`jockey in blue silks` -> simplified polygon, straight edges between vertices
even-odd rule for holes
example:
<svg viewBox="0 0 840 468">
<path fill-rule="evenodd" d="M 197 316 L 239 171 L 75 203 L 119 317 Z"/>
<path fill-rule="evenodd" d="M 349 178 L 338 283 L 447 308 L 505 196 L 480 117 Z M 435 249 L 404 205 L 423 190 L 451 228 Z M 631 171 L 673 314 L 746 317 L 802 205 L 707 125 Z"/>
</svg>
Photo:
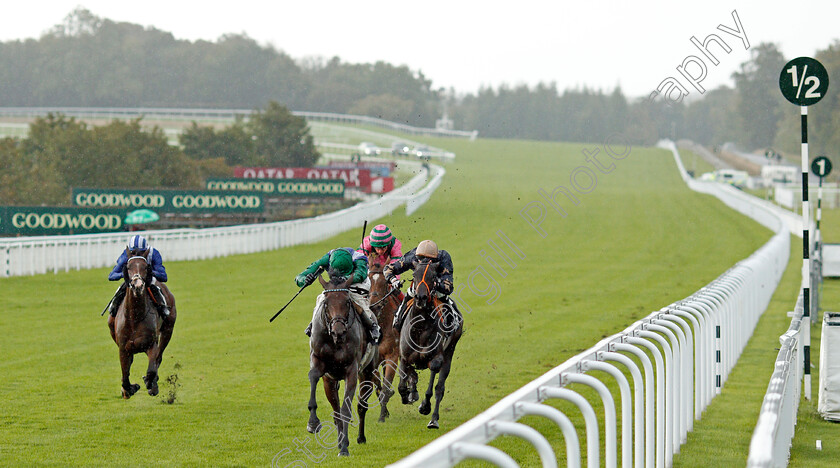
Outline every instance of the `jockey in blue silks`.
<svg viewBox="0 0 840 468">
<path fill-rule="evenodd" d="M 124 279 L 124 271 L 129 258 L 137 256 L 144 257 L 147 261 L 151 268 L 153 278 L 149 288 L 153 296 L 154 302 L 161 316 L 166 320 L 170 314 L 170 310 L 165 298 L 157 282 L 166 282 L 168 278 L 160 252 L 156 249 L 151 247 L 143 236 L 134 235 L 129 240 L 125 248 L 118 258 L 112 271 L 108 276 L 109 281 L 119 281 Z M 124 298 L 127 290 L 127 283 L 123 280 L 109 306 L 110 317 L 115 317 L 120 304 Z"/>
</svg>

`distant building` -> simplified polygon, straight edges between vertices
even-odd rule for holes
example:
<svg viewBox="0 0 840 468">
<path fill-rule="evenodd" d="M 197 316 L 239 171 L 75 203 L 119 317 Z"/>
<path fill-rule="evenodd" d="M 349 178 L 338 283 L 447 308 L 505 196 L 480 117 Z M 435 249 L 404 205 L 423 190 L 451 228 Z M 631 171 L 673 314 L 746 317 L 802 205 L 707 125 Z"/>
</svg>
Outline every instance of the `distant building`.
<svg viewBox="0 0 840 468">
<path fill-rule="evenodd" d="M 801 169 L 792 165 L 764 165 L 761 169 L 761 176 L 764 182 L 765 186 L 771 186 L 778 183 L 790 183 L 798 180 L 797 177 L 801 177 Z"/>
</svg>

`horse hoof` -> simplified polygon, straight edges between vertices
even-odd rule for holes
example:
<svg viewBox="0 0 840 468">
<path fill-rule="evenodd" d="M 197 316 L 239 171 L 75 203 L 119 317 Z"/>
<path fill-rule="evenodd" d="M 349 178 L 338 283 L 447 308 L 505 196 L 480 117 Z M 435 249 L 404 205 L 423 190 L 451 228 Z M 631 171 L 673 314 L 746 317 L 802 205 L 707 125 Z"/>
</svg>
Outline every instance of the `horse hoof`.
<svg viewBox="0 0 840 468">
<path fill-rule="evenodd" d="M 338 456 L 342 457 L 343 456 L 349 456 L 349 451 L 348 449 L 344 449 L 339 452 Z"/>
<path fill-rule="evenodd" d="M 122 396 L 124 399 L 128 399 L 132 396 L 140 389 L 140 385 L 138 384 L 131 384 L 128 388 L 122 387 Z"/>
<path fill-rule="evenodd" d="M 309 433 L 314 433 L 312 434 L 319 432 L 322 426 L 321 425 L 319 421 L 317 424 L 308 423 L 306 428 Z"/>
<path fill-rule="evenodd" d="M 357 439 L 357 443 L 360 444 L 365 444 L 366 442 L 366 438 L 362 436 L 359 436 Z"/>
<path fill-rule="evenodd" d="M 158 375 L 153 373 L 151 379 L 149 374 L 148 374 L 142 378 L 145 384 L 147 389 L 150 390 L 150 395 L 153 388 L 157 389 Z M 157 390 L 156 389 L 155 394 L 157 394 Z"/>
<path fill-rule="evenodd" d="M 419 413 L 423 415 L 427 415 L 430 414 L 431 409 L 431 405 L 426 403 L 425 400 L 418 408 Z"/>
<path fill-rule="evenodd" d="M 437 421 L 436 420 L 432 420 L 428 423 L 427 428 L 430 429 L 439 429 L 439 426 Z"/>
<path fill-rule="evenodd" d="M 154 387 L 148 390 L 148 394 L 151 396 L 157 396 L 159 392 L 159 389 L 157 385 L 154 386 Z"/>
<path fill-rule="evenodd" d="M 419 400 L 419 393 L 416 391 L 415 391 L 411 393 L 410 398 L 410 404 Z"/>
</svg>

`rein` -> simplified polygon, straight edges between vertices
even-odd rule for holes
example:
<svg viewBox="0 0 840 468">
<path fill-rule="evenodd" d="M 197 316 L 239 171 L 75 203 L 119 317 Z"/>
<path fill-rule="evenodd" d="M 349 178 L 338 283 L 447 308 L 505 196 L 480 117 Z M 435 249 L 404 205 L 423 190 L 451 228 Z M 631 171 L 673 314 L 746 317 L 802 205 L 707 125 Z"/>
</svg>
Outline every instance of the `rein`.
<svg viewBox="0 0 840 468">
<path fill-rule="evenodd" d="M 378 305 L 387 299 L 394 293 L 399 289 L 395 288 L 391 288 L 388 293 L 385 294 L 381 299 L 370 305 L 370 309 Z"/>
</svg>

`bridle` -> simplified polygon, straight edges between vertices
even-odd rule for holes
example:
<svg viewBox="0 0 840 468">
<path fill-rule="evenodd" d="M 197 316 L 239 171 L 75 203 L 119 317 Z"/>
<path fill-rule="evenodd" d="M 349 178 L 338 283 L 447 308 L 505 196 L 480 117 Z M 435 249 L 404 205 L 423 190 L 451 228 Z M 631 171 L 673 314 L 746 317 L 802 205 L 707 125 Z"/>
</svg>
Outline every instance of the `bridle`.
<svg viewBox="0 0 840 468">
<path fill-rule="evenodd" d="M 415 293 L 419 286 L 425 284 L 430 294 L 434 291 L 433 285 L 430 285 L 427 281 L 427 274 L 429 270 L 433 263 L 432 261 L 420 262 L 419 267 L 425 267 L 422 274 L 420 283 L 413 285 Z"/>
<path fill-rule="evenodd" d="M 325 289 L 323 293 L 340 292 L 348 292 L 347 305 L 350 312 L 348 313 L 347 317 L 340 317 L 342 316 L 333 317 L 326 313 L 322 313 L 323 320 L 325 323 L 326 329 L 330 331 L 330 335 L 333 326 L 337 323 L 343 324 L 348 331 L 351 325 L 352 325 L 351 320 L 355 312 L 349 295 L 351 289 L 343 288 L 337 289 Z M 327 306 L 326 301 L 322 308 L 326 310 Z"/>
<path fill-rule="evenodd" d="M 149 264 L 148 260 L 143 256 L 136 255 L 127 259 L 126 264 L 126 278 L 130 285 L 134 280 L 139 278 L 146 282 L 146 278 L 142 277 L 139 273 L 136 273 L 129 278 L 128 276 L 127 269 L 128 264 L 134 259 L 142 259 L 146 265 L 145 270 L 148 275 Z"/>
<path fill-rule="evenodd" d="M 128 289 L 129 288 L 136 292 L 132 283 L 137 279 L 142 279 L 145 289 L 148 289 L 151 281 L 147 278 L 150 273 L 150 265 L 148 259 L 143 256 L 135 255 L 127 259 L 124 274 Z M 145 264 L 144 271 L 147 277 L 143 277 L 142 277 L 140 273 L 134 273 L 130 278 L 128 275 L 128 264 L 134 259 L 141 259 Z M 135 317 L 134 321 L 141 321 L 145 320 L 146 314 L 145 308 L 143 308 L 141 312 Z M 145 292 L 141 290 L 141 294 L 145 295 Z"/>
</svg>

